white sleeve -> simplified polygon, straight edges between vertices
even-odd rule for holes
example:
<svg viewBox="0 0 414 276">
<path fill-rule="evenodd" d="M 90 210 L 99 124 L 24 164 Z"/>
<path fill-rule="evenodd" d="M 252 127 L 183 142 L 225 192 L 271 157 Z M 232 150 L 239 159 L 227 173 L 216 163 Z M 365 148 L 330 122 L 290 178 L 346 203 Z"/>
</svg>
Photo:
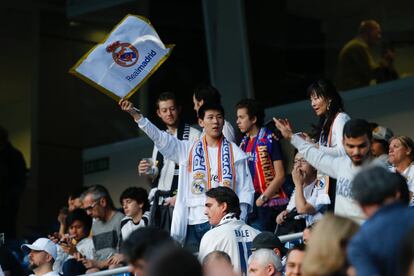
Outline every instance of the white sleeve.
<svg viewBox="0 0 414 276">
<path fill-rule="evenodd" d="M 198 129 L 191 127 L 190 126 L 189 141 L 195 142 L 194 141 L 198 140 L 201 134 L 201 130 L 200 132 Z"/>
<path fill-rule="evenodd" d="M 92 238 L 89 237 L 85 239 L 88 239 L 85 245 L 82 249 L 82 252 L 79 252 L 87 259 L 91 259 L 91 260 L 95 258 L 95 251 L 93 242 Z"/>
<path fill-rule="evenodd" d="M 335 157 L 326 153 L 321 150 L 317 149 L 312 143 L 307 142 L 303 139 L 297 135 L 293 135 L 291 139 L 291 144 L 303 155 L 305 160 L 309 162 L 312 166 L 318 170 L 322 171 L 331 177 L 336 179 L 338 171 L 341 166 L 342 157 Z"/>
<path fill-rule="evenodd" d="M 225 120 L 223 128 L 223 134 L 226 139 L 231 142 L 236 143 L 236 138 L 235 131 L 233 127 L 229 122 Z"/>
<path fill-rule="evenodd" d="M 202 238 L 200 243 L 198 255 L 198 260 L 199 258 L 200 263 L 203 263 L 204 258 L 211 252 L 215 250 L 216 249 L 215 247 L 216 243 L 214 242 L 217 240 L 213 239 L 214 240 L 210 239 L 210 235 L 208 231 Z"/>
<path fill-rule="evenodd" d="M 317 186 L 315 186 L 311 196 L 309 197 L 311 198 L 306 199 L 307 203 L 308 203 L 314 207 L 317 212 L 326 204 L 330 204 L 330 202 L 329 195 L 327 199 L 325 199 L 327 195 L 326 190 L 325 188 L 321 188 Z"/>
<path fill-rule="evenodd" d="M 345 113 L 339 113 L 332 125 L 332 139 L 331 143 L 332 145 L 331 147 L 321 146 L 319 148 L 320 150 L 333 156 L 341 156 L 346 155 L 345 148 L 344 150 L 343 143 L 343 130 L 345 123 L 351 118 Z"/>
<path fill-rule="evenodd" d="M 290 212 L 291 211 L 296 207 L 295 202 L 296 189 L 294 189 L 292 193 L 288 204 L 286 208 L 286 210 Z"/>
<path fill-rule="evenodd" d="M 141 119 L 137 122 L 142 131 L 144 131 L 153 142 L 159 151 L 165 158 L 173 161 L 177 163 L 180 163 L 188 159 L 187 153 L 188 155 L 190 143 L 187 141 L 182 141 L 164 131 L 161 131 L 146 118 L 141 116 Z"/>
<path fill-rule="evenodd" d="M 252 179 L 247 163 L 247 159 L 243 159 L 241 160 L 240 160 L 235 163 L 236 177 L 236 187 L 235 191 L 239 198 L 240 202 L 240 204 L 244 203 L 248 205 L 251 209 L 254 203 L 254 188 Z M 250 211 L 250 208 L 249 210 L 246 211 Z"/>
</svg>

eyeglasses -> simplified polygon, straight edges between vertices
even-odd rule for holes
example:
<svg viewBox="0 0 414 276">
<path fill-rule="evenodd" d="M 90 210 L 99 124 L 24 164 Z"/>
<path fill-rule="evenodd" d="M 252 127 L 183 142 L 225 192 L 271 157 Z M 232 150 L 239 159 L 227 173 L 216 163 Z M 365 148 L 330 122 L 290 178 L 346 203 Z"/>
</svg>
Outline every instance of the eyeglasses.
<svg viewBox="0 0 414 276">
<path fill-rule="evenodd" d="M 308 162 L 304 159 L 302 158 L 300 159 L 295 159 L 293 162 L 295 165 L 301 163 L 301 164 L 305 164 Z"/>
<path fill-rule="evenodd" d="M 98 203 L 99 200 L 96 201 L 89 206 L 88 207 L 84 207 L 83 210 L 87 211 L 91 211 Z"/>
</svg>

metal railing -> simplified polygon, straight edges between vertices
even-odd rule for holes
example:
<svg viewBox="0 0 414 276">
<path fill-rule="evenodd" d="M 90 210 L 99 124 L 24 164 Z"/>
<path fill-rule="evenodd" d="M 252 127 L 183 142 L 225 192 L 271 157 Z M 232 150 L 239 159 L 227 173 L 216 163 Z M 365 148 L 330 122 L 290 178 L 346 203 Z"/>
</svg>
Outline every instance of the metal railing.
<svg viewBox="0 0 414 276">
<path fill-rule="evenodd" d="M 80 276 L 109 276 L 118 274 L 127 273 L 128 271 L 128 266 L 124 266 L 124 267 L 115 268 L 115 269 L 106 270 L 94 273 L 86 274 Z"/>
<path fill-rule="evenodd" d="M 110 276 L 123 273 L 127 273 L 128 271 L 128 266 L 124 266 L 126 267 L 122 267 L 109 270 L 102 271 L 94 273 L 81 275 L 82 276 Z M 283 243 L 300 239 L 303 237 L 303 233 L 301 232 L 297 232 L 299 233 L 296 233 L 278 236 L 282 243 Z"/>
</svg>

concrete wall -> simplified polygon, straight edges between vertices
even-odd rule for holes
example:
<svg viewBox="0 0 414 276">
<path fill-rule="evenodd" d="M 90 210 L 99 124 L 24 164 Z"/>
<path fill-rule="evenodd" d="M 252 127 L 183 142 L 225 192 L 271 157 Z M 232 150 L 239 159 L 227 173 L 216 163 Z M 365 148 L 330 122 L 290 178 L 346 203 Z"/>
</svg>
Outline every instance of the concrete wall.
<svg viewBox="0 0 414 276">
<path fill-rule="evenodd" d="M 85 186 L 88 186 L 98 184 L 105 186 L 110 192 L 116 206 L 120 207 L 119 201 L 119 197 L 123 190 L 132 186 L 139 186 L 145 188 L 149 188 L 149 182 L 146 177 L 139 176 L 137 172 L 137 165 L 142 158 L 151 157 L 153 146 L 152 141 L 146 137 L 141 137 L 106 145 L 83 150 L 83 160 L 86 161 L 95 160 L 100 158 L 109 157 L 109 170 L 94 173 L 84 174 L 83 181 Z"/>
</svg>

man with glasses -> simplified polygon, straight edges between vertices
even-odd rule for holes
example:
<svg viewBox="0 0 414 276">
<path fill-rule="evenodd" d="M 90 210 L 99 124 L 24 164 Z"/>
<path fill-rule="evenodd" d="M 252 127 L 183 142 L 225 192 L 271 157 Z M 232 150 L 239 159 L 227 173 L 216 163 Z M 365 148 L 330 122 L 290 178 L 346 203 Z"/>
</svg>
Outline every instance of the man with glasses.
<svg viewBox="0 0 414 276">
<path fill-rule="evenodd" d="M 113 202 L 106 188 L 100 185 L 96 185 L 89 188 L 81 195 L 82 207 L 87 213 L 90 216 L 94 219 L 92 227 L 93 239 L 94 247 L 96 251 L 96 255 L 94 260 L 85 259 L 83 263 L 89 272 L 97 271 L 111 267 L 114 261 L 112 258 L 115 254 L 119 252 L 119 247 L 120 227 L 121 221 L 124 216 L 123 214 L 115 209 Z"/>
<path fill-rule="evenodd" d="M 323 211 L 326 205 L 322 204 L 328 195 L 326 190 L 322 183 L 324 182 L 317 181 L 317 170 L 307 162 L 300 153 L 296 153 L 294 160 L 294 166 L 292 172 L 292 178 L 295 185 L 295 189 L 292 195 L 286 210 L 283 211 L 277 216 L 276 221 L 278 225 L 277 230 L 277 235 L 281 235 L 303 231 L 306 226 L 311 224 L 322 216 L 321 211 Z"/>
</svg>

